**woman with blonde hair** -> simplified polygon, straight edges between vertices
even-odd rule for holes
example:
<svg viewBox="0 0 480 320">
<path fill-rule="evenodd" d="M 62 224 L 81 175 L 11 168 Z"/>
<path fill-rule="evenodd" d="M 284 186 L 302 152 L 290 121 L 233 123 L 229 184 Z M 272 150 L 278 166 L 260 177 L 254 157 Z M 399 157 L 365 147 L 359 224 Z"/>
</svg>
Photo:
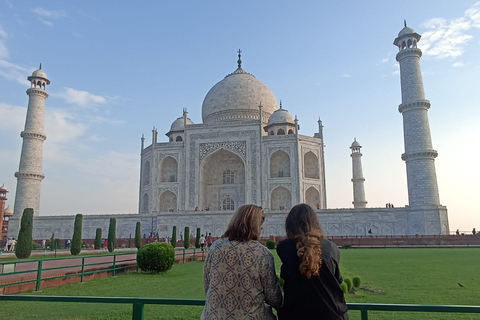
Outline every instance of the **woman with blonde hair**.
<svg viewBox="0 0 480 320">
<path fill-rule="evenodd" d="M 332 242 L 324 238 L 320 222 L 314 210 L 308 204 L 300 204 L 295 206 L 290 210 L 285 223 L 287 239 L 280 242 L 277 247 L 277 253 L 282 261 L 281 272 L 281 277 L 284 281 L 284 305 L 278 312 L 279 320 L 296 319 L 348 319 L 347 307 L 343 292 L 340 286 L 343 280 L 339 268 L 340 253 L 338 247 Z"/>
<path fill-rule="evenodd" d="M 266 247 L 258 242 L 265 217 L 265 213 L 261 207 L 254 205 L 244 205 L 237 210 L 231 219 L 224 235 L 213 243 L 208 252 L 204 265 L 204 287 L 206 295 L 206 302 L 201 319 L 276 319 L 272 312 L 271 306 L 277 309 L 282 305 L 283 295 L 276 275 L 273 255 Z"/>
</svg>

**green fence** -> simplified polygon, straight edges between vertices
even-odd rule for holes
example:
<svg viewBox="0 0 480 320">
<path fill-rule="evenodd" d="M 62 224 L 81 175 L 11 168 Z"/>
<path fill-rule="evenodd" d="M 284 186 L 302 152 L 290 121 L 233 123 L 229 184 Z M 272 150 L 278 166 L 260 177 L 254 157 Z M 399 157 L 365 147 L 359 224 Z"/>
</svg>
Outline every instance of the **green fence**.
<svg viewBox="0 0 480 320">
<path fill-rule="evenodd" d="M 80 276 L 80 282 L 84 282 L 84 277 L 95 273 L 112 272 L 112 276 L 116 275 L 117 271 L 125 269 L 138 268 L 136 261 L 136 254 L 131 252 L 130 253 L 108 254 L 69 257 L 38 260 L 25 260 L 0 263 L 0 288 L 10 286 L 31 283 L 36 283 L 35 291 L 40 291 L 42 281 L 76 276 Z M 193 248 L 191 249 L 175 249 L 175 260 L 181 262 L 195 261 L 199 258 L 204 261 L 207 252 L 200 249 Z M 45 268 L 44 262 L 76 260 L 80 260 L 78 264 L 71 264 L 64 266 Z M 106 261 L 90 263 L 88 260 L 99 258 L 111 258 L 111 261 Z M 64 273 L 51 276 L 44 274 L 56 270 L 64 270 Z M 116 257 L 135 254 L 135 257 L 127 259 L 120 260 Z M 13 279 L 13 282 L 5 283 L 7 278 Z M 13 278 L 26 278 L 18 281 Z M 92 270 L 95 266 L 96 270 Z M 18 275 L 16 277 L 11 276 Z"/>
<path fill-rule="evenodd" d="M 200 299 L 175 299 L 153 298 L 138 298 L 116 297 L 82 297 L 60 296 L 36 296 L 0 295 L 0 301 L 20 301 L 29 302 L 38 301 L 42 302 L 99 303 L 132 304 L 132 320 L 144 320 L 144 305 L 174 305 L 203 306 L 206 300 Z M 480 306 L 456 306 L 434 305 L 417 305 L 375 304 L 347 303 L 349 311 L 361 311 L 361 320 L 368 320 L 368 311 L 381 311 L 388 312 L 392 311 L 409 312 L 424 312 L 455 313 L 480 314 Z"/>
</svg>

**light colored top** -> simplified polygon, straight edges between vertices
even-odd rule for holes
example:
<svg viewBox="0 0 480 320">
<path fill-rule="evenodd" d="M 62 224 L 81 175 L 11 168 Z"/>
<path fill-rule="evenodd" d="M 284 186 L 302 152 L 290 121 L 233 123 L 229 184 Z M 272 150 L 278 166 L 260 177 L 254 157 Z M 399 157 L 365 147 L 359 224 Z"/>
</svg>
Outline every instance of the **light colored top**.
<svg viewBox="0 0 480 320">
<path fill-rule="evenodd" d="M 199 237 L 201 238 L 199 240 L 200 244 L 205 244 L 205 237 L 201 236 L 203 237 Z"/>
<path fill-rule="evenodd" d="M 275 270 L 274 258 L 269 250 L 257 241 L 252 240 L 247 242 L 231 241 L 225 238 L 221 238 L 213 243 L 206 258 L 204 266 L 204 287 L 206 295 L 206 302 L 201 319 L 249 319 L 253 320 L 276 319 L 272 312 L 270 306 L 277 308 L 281 307 L 283 300 L 282 293 Z"/>
</svg>

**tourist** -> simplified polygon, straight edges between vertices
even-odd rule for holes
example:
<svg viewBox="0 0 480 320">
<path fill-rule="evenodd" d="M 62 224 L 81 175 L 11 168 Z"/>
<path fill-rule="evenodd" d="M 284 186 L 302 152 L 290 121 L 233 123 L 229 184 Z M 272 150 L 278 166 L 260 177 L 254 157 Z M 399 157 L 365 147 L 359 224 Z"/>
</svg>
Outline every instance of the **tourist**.
<svg viewBox="0 0 480 320">
<path fill-rule="evenodd" d="M 273 255 L 266 247 L 258 242 L 265 218 L 265 214 L 262 208 L 255 205 L 243 205 L 234 213 L 222 238 L 215 241 L 208 252 L 204 266 L 204 287 L 206 295 L 206 303 L 200 319 L 275 319 L 271 307 L 279 308 L 282 304 L 282 294 L 276 274 Z"/>
<path fill-rule="evenodd" d="M 284 280 L 284 305 L 278 312 L 279 320 L 292 319 L 348 319 L 347 307 L 342 289 L 340 285 L 343 281 L 339 268 L 340 253 L 338 247 L 332 242 L 324 238 L 319 219 L 312 208 L 306 204 L 298 204 L 291 209 L 285 221 L 287 239 L 280 242 L 277 247 L 277 252 L 282 262 L 280 277 Z"/>
<path fill-rule="evenodd" d="M 200 246 L 202 251 L 204 250 L 205 242 L 206 239 L 205 238 L 203 234 L 202 233 L 200 239 L 199 237 Z"/>
<path fill-rule="evenodd" d="M 206 239 L 207 247 L 210 248 L 213 242 L 213 238 L 211 234 L 212 233 L 209 233 Z"/>
<path fill-rule="evenodd" d="M 10 250 L 12 252 L 16 251 L 15 250 L 15 248 L 17 241 L 15 238 L 12 238 Z"/>
<path fill-rule="evenodd" d="M 46 249 L 46 239 L 43 239 L 42 242 L 42 249 Z"/>
</svg>

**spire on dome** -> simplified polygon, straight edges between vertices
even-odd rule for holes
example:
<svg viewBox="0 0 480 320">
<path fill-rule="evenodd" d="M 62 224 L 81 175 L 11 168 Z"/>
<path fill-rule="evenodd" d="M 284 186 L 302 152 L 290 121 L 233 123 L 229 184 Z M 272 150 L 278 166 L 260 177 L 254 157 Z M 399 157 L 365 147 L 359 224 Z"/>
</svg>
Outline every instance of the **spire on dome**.
<svg viewBox="0 0 480 320">
<path fill-rule="evenodd" d="M 39 68 L 40 71 L 42 68 L 42 63 L 40 63 Z"/>
<path fill-rule="evenodd" d="M 407 24 L 405 18 L 404 21 L 404 27 L 407 27 Z"/>
<path fill-rule="evenodd" d="M 280 99 L 280 104 L 279 108 L 282 109 L 282 103 Z"/>
<path fill-rule="evenodd" d="M 237 60 L 238 65 L 238 69 L 241 69 L 241 62 L 242 64 L 241 56 L 241 52 L 242 52 L 240 49 L 236 52 L 238 52 L 238 62 Z"/>
</svg>

